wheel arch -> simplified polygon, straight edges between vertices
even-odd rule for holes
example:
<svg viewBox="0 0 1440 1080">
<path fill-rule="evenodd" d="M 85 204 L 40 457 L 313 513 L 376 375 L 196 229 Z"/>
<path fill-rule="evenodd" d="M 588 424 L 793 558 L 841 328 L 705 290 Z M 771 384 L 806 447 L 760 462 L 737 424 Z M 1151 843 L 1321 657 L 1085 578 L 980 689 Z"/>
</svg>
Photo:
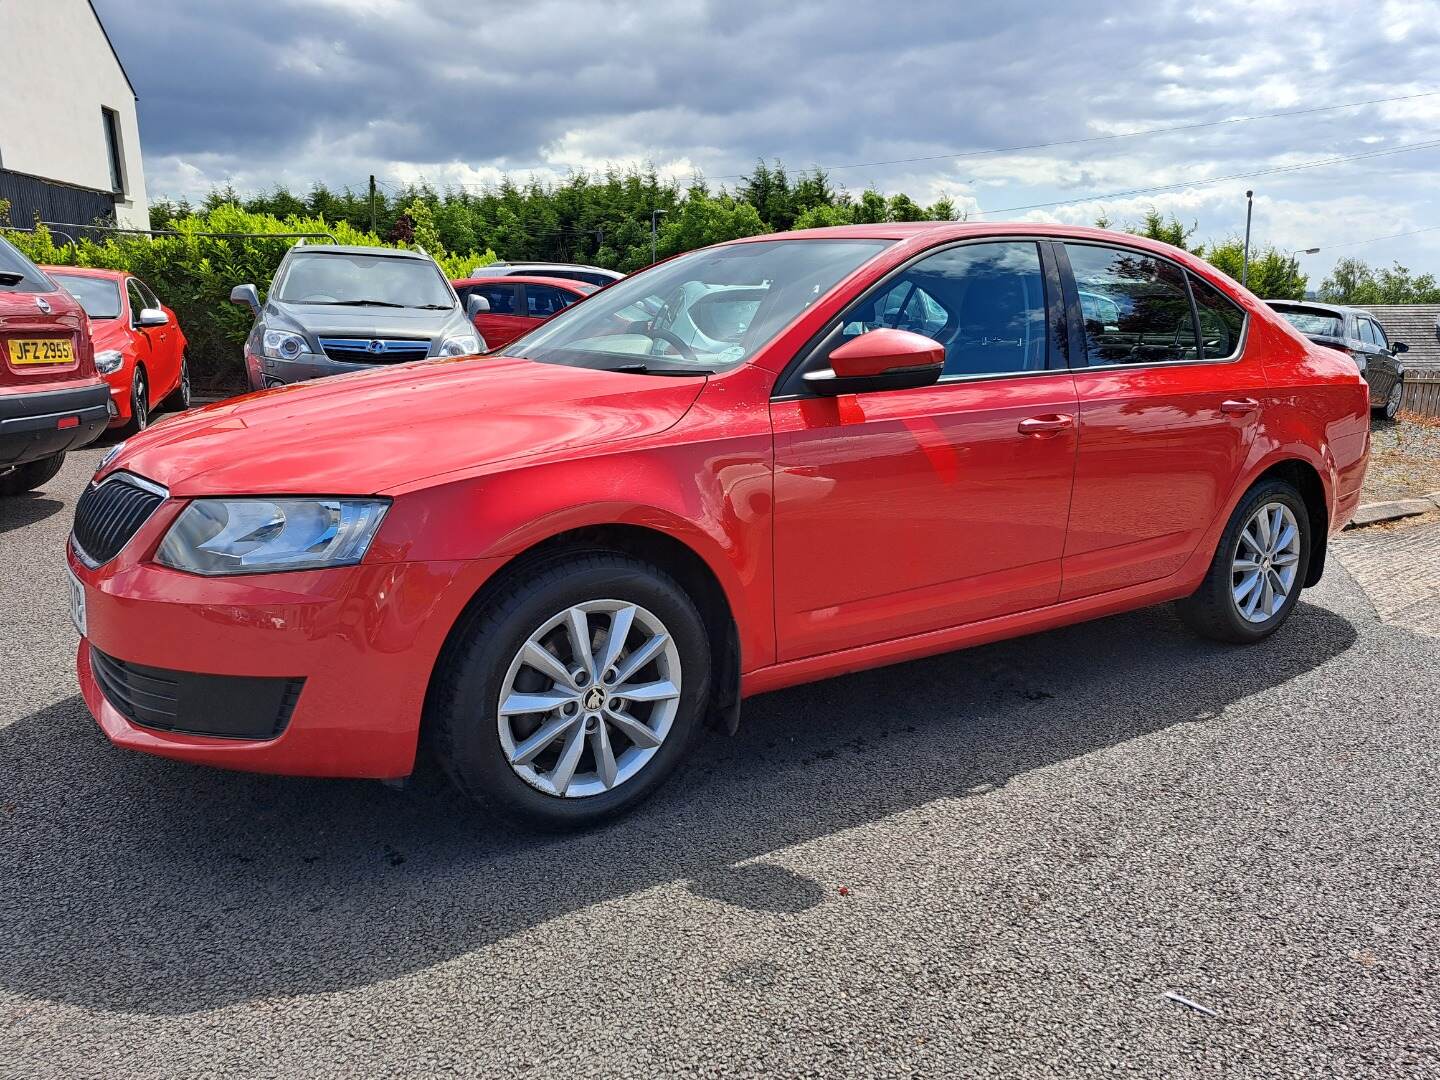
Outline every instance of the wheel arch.
<svg viewBox="0 0 1440 1080">
<path fill-rule="evenodd" d="M 1246 485 L 1245 492 L 1268 479 L 1277 479 L 1288 483 L 1299 492 L 1305 505 L 1311 528 L 1311 551 L 1303 586 L 1310 587 L 1318 583 L 1323 575 L 1328 547 L 1329 523 L 1329 506 L 1326 487 L 1320 473 L 1312 463 L 1296 456 L 1272 462 Z"/>
<path fill-rule="evenodd" d="M 730 600 L 712 565 L 695 549 L 671 533 L 643 525 L 608 523 L 575 527 L 546 537 L 519 552 L 484 582 L 460 612 L 446 636 L 431 672 L 421 727 L 422 742 L 431 711 L 431 696 L 439 676 L 451 659 L 476 611 L 518 576 L 533 573 L 545 565 L 582 553 L 615 552 L 641 559 L 672 577 L 694 602 L 705 625 L 711 648 L 712 692 L 707 721 L 733 734 L 738 725 L 740 694 L 741 656 L 738 628 Z"/>
</svg>

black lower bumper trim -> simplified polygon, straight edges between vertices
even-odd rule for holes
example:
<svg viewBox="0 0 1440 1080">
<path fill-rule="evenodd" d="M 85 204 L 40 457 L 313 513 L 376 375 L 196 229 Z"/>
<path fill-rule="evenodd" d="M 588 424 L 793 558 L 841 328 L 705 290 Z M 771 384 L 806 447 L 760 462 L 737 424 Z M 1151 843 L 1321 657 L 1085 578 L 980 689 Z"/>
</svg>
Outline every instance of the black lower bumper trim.
<svg viewBox="0 0 1440 1080">
<path fill-rule="evenodd" d="M 0 393 L 0 467 L 14 466 L 83 447 L 98 438 L 110 422 L 111 393 L 107 384 L 99 382 L 66 389 L 17 393 Z"/>
<path fill-rule="evenodd" d="M 162 731 L 229 739 L 266 740 L 279 736 L 288 724 L 304 684 L 303 678 L 250 677 L 211 675 L 149 667 L 118 660 L 90 646 L 91 667 L 101 691 L 113 707 L 135 725 Z"/>
</svg>

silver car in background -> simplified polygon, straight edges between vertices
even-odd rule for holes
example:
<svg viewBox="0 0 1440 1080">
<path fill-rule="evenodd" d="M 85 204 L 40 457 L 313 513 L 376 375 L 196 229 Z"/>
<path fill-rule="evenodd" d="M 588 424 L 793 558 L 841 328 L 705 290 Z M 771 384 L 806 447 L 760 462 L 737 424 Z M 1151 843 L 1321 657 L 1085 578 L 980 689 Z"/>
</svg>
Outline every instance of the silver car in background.
<svg viewBox="0 0 1440 1080">
<path fill-rule="evenodd" d="M 255 390 L 326 376 L 433 357 L 473 355 L 487 348 L 439 265 L 427 253 L 389 248 L 327 245 L 298 245 L 286 252 L 263 305 L 254 284 L 236 285 L 230 300 L 249 307 L 257 317 L 243 349 L 249 387 Z"/>
</svg>

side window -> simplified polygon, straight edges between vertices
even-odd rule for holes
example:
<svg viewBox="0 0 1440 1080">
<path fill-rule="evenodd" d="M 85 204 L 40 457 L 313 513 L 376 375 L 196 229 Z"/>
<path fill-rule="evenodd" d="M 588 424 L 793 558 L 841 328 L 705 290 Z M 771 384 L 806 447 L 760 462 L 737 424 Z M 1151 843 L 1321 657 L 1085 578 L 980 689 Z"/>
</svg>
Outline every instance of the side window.
<svg viewBox="0 0 1440 1080">
<path fill-rule="evenodd" d="M 1044 370 L 1046 362 L 1047 330 L 1044 276 L 1037 245 L 1026 242 L 998 242 L 957 246 L 920 260 L 853 307 L 841 319 L 844 340 L 881 327 L 907 330 L 939 341 L 946 349 L 944 372 L 948 377 Z"/>
<path fill-rule="evenodd" d="M 1383 329 L 1378 322 L 1371 320 L 1367 320 L 1376 344 L 1383 349 L 1388 351 L 1389 347 L 1389 343 Z"/>
<path fill-rule="evenodd" d="M 1194 321 L 1182 271 L 1169 262 L 1138 252 L 1089 244 L 1065 244 L 1080 296 L 1089 364 L 1095 365 L 1120 364 L 1146 364 L 1192 360 L 1199 356 Z"/>
<path fill-rule="evenodd" d="M 1200 323 L 1202 357 L 1209 359 L 1219 359 L 1232 356 L 1238 351 L 1245 324 L 1245 312 L 1211 283 L 1191 273 L 1189 277 Z"/>
<path fill-rule="evenodd" d="M 468 290 L 469 294 L 483 296 L 489 304 L 489 314 L 504 315 L 516 315 L 515 304 L 515 286 L 493 284 L 472 286 Z"/>
<path fill-rule="evenodd" d="M 564 309 L 573 299 L 570 294 L 556 287 L 532 283 L 525 286 L 528 315 L 537 318 L 548 318 Z"/>
<path fill-rule="evenodd" d="M 131 280 L 138 286 L 139 292 L 144 301 L 144 306 L 148 308 L 160 308 L 161 304 L 154 294 L 143 281 L 136 279 Z"/>
<path fill-rule="evenodd" d="M 1375 335 L 1372 323 L 1367 318 L 1357 318 L 1357 325 L 1361 340 L 1368 344 L 1378 344 Z"/>
</svg>

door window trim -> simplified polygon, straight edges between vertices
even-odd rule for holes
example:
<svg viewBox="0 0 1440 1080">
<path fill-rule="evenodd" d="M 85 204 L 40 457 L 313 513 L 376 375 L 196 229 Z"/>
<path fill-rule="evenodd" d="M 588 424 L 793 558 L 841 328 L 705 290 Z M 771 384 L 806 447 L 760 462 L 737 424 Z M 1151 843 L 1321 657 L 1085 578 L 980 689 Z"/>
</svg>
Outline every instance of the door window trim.
<svg viewBox="0 0 1440 1080">
<path fill-rule="evenodd" d="M 1079 309 L 1078 282 L 1064 250 L 1067 245 L 1101 247 L 1153 258 L 1170 264 L 1182 275 L 1192 314 L 1192 323 L 1196 336 L 1197 348 L 1203 351 L 1203 337 L 1199 321 L 1199 309 L 1191 282 L 1192 270 L 1176 260 L 1162 254 L 1109 241 L 1055 238 L 1062 260 L 1063 273 L 1074 296 L 1074 306 L 1072 310 L 1067 298 L 1067 306 L 1072 323 L 1079 330 L 1077 335 L 1081 344 L 1079 355 L 1082 362 L 1071 365 L 1074 371 L 1140 370 L 1235 363 L 1244 357 L 1252 315 L 1214 283 L 1206 278 L 1206 283 L 1221 293 L 1226 300 L 1235 305 L 1242 315 L 1242 325 L 1235 349 L 1226 357 L 1198 357 L 1192 360 L 1156 361 L 1133 363 L 1090 364 L 1084 331 L 1083 314 Z"/>
<path fill-rule="evenodd" d="M 843 328 L 845 313 L 891 288 L 896 280 L 919 262 L 941 253 L 966 246 L 1012 242 L 1034 244 L 1040 259 L 1046 317 L 1045 367 L 1040 369 L 976 374 L 943 375 L 933 384 L 920 388 L 925 390 L 1006 379 L 1055 376 L 1074 372 L 1068 361 L 1069 348 L 1063 348 L 1055 330 L 1056 318 L 1053 291 L 1057 285 L 1063 289 L 1063 275 L 1048 248 L 1051 237 L 1032 234 L 998 234 L 948 241 L 922 250 L 891 270 L 849 302 L 799 349 L 777 378 L 771 392 L 771 401 L 805 400 L 826 396 L 809 388 L 802 377 L 814 362 L 828 355 L 830 339 Z"/>
</svg>

